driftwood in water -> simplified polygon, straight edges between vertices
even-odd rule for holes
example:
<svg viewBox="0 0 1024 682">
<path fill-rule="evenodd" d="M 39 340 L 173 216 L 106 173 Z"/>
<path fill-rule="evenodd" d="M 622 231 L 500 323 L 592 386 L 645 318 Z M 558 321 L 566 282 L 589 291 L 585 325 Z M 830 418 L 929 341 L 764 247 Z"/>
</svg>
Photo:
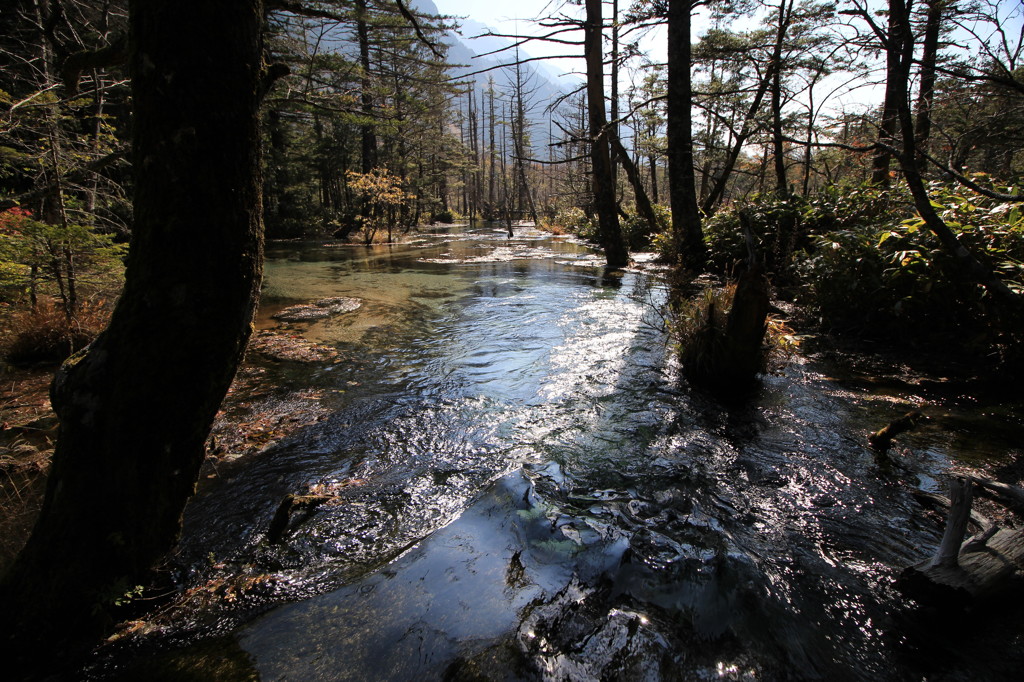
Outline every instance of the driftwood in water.
<svg viewBox="0 0 1024 682">
<path fill-rule="evenodd" d="M 952 502 L 948 497 L 935 493 L 916 490 L 911 493 L 913 497 L 919 501 L 922 505 L 934 507 L 940 507 L 948 515 Z M 972 508 L 970 514 L 970 523 L 974 525 L 979 531 L 983 532 L 987 531 L 995 525 L 989 518 Z"/>
<path fill-rule="evenodd" d="M 1024 531 L 1004 529 L 991 526 L 975 537 L 963 542 L 971 509 L 973 483 L 968 479 L 956 479 L 951 484 L 951 505 L 946 527 L 939 549 L 931 559 L 904 570 L 897 583 L 900 590 L 919 601 L 947 605 L 965 605 L 975 599 L 993 596 L 1020 582 L 1024 574 Z"/>
<path fill-rule="evenodd" d="M 302 521 L 306 521 L 316 508 L 325 503 L 337 499 L 332 495 L 301 495 L 289 494 L 282 501 L 278 507 L 269 527 L 267 538 L 270 543 L 275 544 L 280 543 L 288 527 L 294 513 L 299 510 L 306 511 Z"/>
<path fill-rule="evenodd" d="M 967 476 L 968 480 L 979 486 L 981 493 L 1012 510 L 1018 513 L 1024 514 L 1024 489 L 999 482 L 989 478 L 978 476 Z"/>
<path fill-rule="evenodd" d="M 919 423 L 927 419 L 921 412 L 914 410 L 896 419 L 883 428 L 871 434 L 868 439 L 869 443 L 873 449 L 882 453 L 886 453 L 891 446 L 893 440 L 896 436 L 909 431 L 916 427 Z"/>
</svg>

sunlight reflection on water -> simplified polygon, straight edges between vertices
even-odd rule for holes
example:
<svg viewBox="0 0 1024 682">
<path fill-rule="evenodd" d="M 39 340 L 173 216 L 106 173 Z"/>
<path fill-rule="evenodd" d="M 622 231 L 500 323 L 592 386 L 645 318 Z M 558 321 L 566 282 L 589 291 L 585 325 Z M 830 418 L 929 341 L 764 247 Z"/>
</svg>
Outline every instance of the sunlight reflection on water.
<svg viewBox="0 0 1024 682">
<path fill-rule="evenodd" d="M 897 474 L 882 475 L 862 437 L 890 409 L 914 398 L 836 386 L 804 358 L 765 380 L 763 390 L 748 404 L 732 410 L 680 387 L 655 310 L 665 292 L 638 271 L 605 281 L 593 255 L 577 244 L 529 231 L 510 244 L 500 230 L 465 235 L 421 234 L 415 243 L 391 247 L 270 246 L 261 322 L 288 305 L 337 295 L 360 298 L 363 307 L 320 322 L 296 324 L 291 330 L 346 351 L 346 361 L 330 368 L 281 365 L 267 370 L 274 381 L 320 386 L 331 416 L 208 483 L 190 507 L 181 555 L 200 579 L 209 575 L 209 560 L 273 573 L 284 587 L 266 604 L 218 622 L 216 632 L 230 628 L 263 679 L 640 679 L 913 678 L 920 668 L 906 668 L 893 635 L 902 603 L 891 587 L 894 572 L 937 538 Z M 360 481 L 339 491 L 338 500 L 293 523 L 280 546 L 266 543 L 266 524 L 282 497 L 328 481 Z M 922 435 L 909 480 L 934 483 L 950 460 L 950 440 Z"/>
</svg>

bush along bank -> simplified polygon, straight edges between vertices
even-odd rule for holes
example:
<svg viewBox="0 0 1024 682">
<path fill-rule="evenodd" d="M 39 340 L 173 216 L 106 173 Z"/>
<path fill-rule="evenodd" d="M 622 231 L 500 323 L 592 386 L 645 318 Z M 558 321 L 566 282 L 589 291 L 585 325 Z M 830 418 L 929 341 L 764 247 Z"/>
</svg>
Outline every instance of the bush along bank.
<svg viewBox="0 0 1024 682">
<path fill-rule="evenodd" d="M 884 342 L 895 349 L 938 357 L 951 357 L 981 369 L 1024 369 L 1022 316 L 1008 312 L 979 285 L 964 275 L 915 211 L 905 190 L 862 187 L 831 187 L 812 197 L 757 196 L 719 211 L 704 224 L 712 272 L 728 278 L 744 269 L 748 253 L 740 218 L 746 219 L 778 297 L 796 302 L 800 311 L 799 324 L 844 337 Z M 961 242 L 1000 277 L 1012 291 L 1024 295 L 1024 203 L 997 201 L 946 184 L 934 183 L 930 188 L 933 205 Z"/>
</svg>

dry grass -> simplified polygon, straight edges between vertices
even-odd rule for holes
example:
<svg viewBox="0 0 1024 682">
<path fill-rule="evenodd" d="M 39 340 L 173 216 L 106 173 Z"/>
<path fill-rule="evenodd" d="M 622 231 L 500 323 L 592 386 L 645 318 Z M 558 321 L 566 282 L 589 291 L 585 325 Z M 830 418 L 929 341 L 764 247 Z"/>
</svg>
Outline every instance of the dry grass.
<svg viewBox="0 0 1024 682">
<path fill-rule="evenodd" d="M 673 308 L 669 323 L 669 330 L 678 345 L 681 362 L 688 376 L 703 376 L 711 371 L 718 361 L 718 355 L 723 352 L 726 322 L 735 292 L 736 286 L 732 284 L 721 288 L 708 288 L 694 298 L 681 300 Z"/>
<path fill-rule="evenodd" d="M 555 235 L 564 235 L 571 234 L 571 231 L 561 225 L 555 223 L 548 219 L 544 218 L 535 226 L 540 230 Z"/>
<path fill-rule="evenodd" d="M 705 378 L 714 375 L 713 369 L 721 360 L 719 354 L 725 352 L 725 331 L 736 290 L 736 284 L 730 284 L 723 287 L 708 288 L 693 298 L 681 300 L 674 305 L 668 323 L 670 333 L 678 345 L 680 360 L 688 376 Z M 796 351 L 799 343 L 792 331 L 783 320 L 769 316 L 764 338 L 765 352 L 761 371 L 774 371 L 784 365 Z"/>
<path fill-rule="evenodd" d="M 7 346 L 4 355 L 11 364 L 22 365 L 40 363 L 59 363 L 88 344 L 106 325 L 110 312 L 104 300 L 83 303 L 69 320 L 62 307 L 51 301 L 41 301 L 35 308 L 14 313 L 10 317 Z"/>
</svg>

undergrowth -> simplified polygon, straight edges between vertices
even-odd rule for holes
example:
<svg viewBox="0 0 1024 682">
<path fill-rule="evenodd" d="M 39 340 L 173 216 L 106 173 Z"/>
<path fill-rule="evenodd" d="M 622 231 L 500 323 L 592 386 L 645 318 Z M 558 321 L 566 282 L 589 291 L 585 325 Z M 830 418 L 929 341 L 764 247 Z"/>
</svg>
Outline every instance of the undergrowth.
<svg viewBox="0 0 1024 682">
<path fill-rule="evenodd" d="M 6 348 L 3 353 L 7 361 L 16 365 L 26 365 L 40 363 L 59 363 L 91 342 L 105 326 L 109 318 L 109 311 L 105 301 L 100 300 L 81 304 L 77 311 L 70 316 L 66 314 L 63 307 L 51 301 L 42 301 L 34 308 L 13 313 L 10 317 Z"/>
</svg>

